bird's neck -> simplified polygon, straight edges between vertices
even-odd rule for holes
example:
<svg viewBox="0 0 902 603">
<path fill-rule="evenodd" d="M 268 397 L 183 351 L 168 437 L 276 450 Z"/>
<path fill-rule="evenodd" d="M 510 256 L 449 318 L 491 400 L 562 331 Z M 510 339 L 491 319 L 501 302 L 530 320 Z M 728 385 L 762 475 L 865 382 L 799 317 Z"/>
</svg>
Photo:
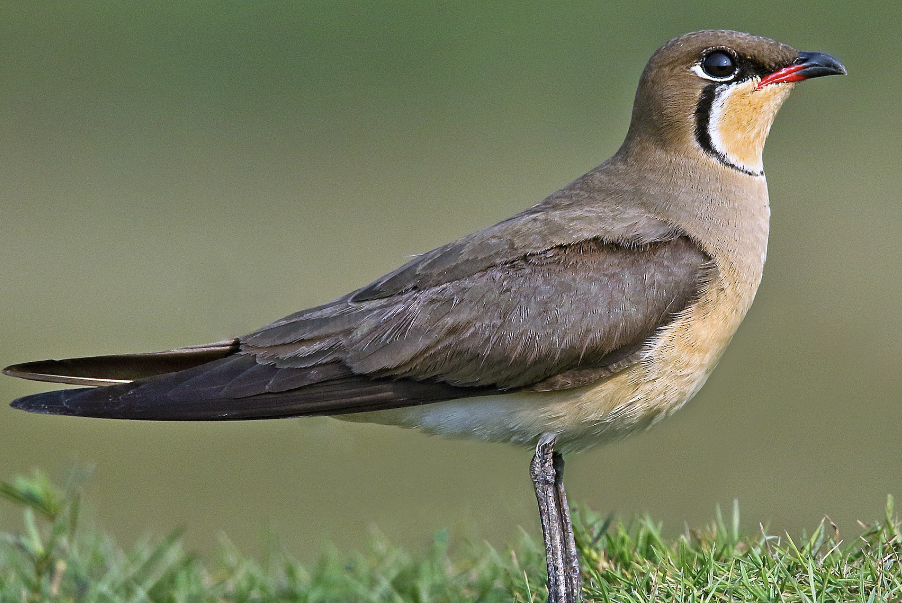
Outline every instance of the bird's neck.
<svg viewBox="0 0 902 603">
<path fill-rule="evenodd" d="M 636 144 L 621 150 L 608 164 L 616 171 L 629 173 L 633 182 L 641 182 L 646 191 L 634 196 L 655 215 L 661 217 L 688 234 L 725 270 L 736 271 L 742 280 L 757 288 L 760 280 L 767 248 L 770 211 L 766 181 L 763 175 L 753 176 L 720 165 L 699 150 L 690 147 L 678 153 L 652 145 L 641 147 Z"/>
</svg>

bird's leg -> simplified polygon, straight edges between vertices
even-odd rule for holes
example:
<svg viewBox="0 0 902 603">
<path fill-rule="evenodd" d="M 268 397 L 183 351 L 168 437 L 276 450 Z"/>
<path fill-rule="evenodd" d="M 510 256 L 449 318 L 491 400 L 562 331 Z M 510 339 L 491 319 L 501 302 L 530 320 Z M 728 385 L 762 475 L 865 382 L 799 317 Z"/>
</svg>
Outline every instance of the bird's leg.
<svg viewBox="0 0 902 603">
<path fill-rule="evenodd" d="M 558 452 L 554 452 L 552 457 L 555 474 L 555 492 L 562 525 L 562 546 L 565 576 L 564 582 L 569 600 L 576 602 L 581 601 L 581 574 L 568 502 L 563 483 L 564 463 L 563 456 Z"/>
<path fill-rule="evenodd" d="M 540 440 L 530 466 L 530 472 L 534 485 L 537 498 L 542 527 L 548 578 L 548 603 L 566 603 L 565 595 L 562 529 L 555 488 L 556 476 L 553 459 L 555 439 L 543 436 Z"/>
<path fill-rule="evenodd" d="M 553 450 L 556 442 L 554 435 L 545 435 L 539 441 L 530 468 L 530 472 L 535 488 L 543 531 L 548 577 L 548 603 L 580 603 L 580 575 L 571 523 L 562 481 L 563 458 Z"/>
</svg>

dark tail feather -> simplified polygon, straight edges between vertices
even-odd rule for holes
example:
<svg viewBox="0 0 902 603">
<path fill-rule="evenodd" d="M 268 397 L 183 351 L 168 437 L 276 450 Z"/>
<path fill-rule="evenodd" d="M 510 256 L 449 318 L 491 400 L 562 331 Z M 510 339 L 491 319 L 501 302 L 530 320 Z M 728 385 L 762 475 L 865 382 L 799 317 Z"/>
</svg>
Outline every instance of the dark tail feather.
<svg viewBox="0 0 902 603">
<path fill-rule="evenodd" d="M 14 408 L 37 413 L 106 418 L 169 421 L 264 419 L 316 415 L 331 415 L 387 409 L 497 392 L 491 388 L 463 388 L 441 383 L 372 378 L 354 374 L 343 364 L 335 363 L 305 368 L 278 367 L 258 363 L 254 356 L 237 353 L 179 371 L 112 385 L 55 391 L 18 398 L 11 404 Z"/>
<path fill-rule="evenodd" d="M 199 346 L 195 346 L 160 352 L 89 357 L 58 360 L 46 360 L 24 363 L 7 367 L 1 372 L 10 376 L 39 381 L 89 386 L 106 386 L 184 370 L 232 355 L 239 350 L 239 341 L 235 339 Z"/>
</svg>

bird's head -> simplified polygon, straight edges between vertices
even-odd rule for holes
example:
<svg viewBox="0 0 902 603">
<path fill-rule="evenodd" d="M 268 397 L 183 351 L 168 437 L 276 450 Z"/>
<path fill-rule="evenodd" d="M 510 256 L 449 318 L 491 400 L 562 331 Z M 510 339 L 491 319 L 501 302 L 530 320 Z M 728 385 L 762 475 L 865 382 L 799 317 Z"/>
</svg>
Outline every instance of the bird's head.
<svg viewBox="0 0 902 603">
<path fill-rule="evenodd" d="M 623 151 L 638 142 L 650 143 L 680 154 L 698 153 L 726 168 L 755 176 L 763 174 L 761 156 L 765 140 L 778 110 L 796 82 L 816 77 L 846 73 L 845 68 L 833 57 L 824 53 L 802 52 L 770 39 L 732 31 L 701 31 L 683 35 L 670 41 L 655 52 L 643 72 L 637 92 L 630 129 Z"/>
</svg>

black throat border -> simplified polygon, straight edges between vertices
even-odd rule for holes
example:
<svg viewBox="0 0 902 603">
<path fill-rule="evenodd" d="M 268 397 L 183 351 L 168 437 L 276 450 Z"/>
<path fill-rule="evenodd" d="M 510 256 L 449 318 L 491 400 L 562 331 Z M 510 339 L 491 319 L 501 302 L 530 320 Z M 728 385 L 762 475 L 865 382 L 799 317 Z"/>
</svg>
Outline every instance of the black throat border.
<svg viewBox="0 0 902 603">
<path fill-rule="evenodd" d="M 747 175 L 756 177 L 764 175 L 763 171 L 753 171 L 731 162 L 726 155 L 714 147 L 710 133 L 710 124 L 711 112 L 719 91 L 724 84 L 713 83 L 706 86 L 700 95 L 695 114 L 695 139 L 704 152 L 726 167 Z"/>
</svg>

